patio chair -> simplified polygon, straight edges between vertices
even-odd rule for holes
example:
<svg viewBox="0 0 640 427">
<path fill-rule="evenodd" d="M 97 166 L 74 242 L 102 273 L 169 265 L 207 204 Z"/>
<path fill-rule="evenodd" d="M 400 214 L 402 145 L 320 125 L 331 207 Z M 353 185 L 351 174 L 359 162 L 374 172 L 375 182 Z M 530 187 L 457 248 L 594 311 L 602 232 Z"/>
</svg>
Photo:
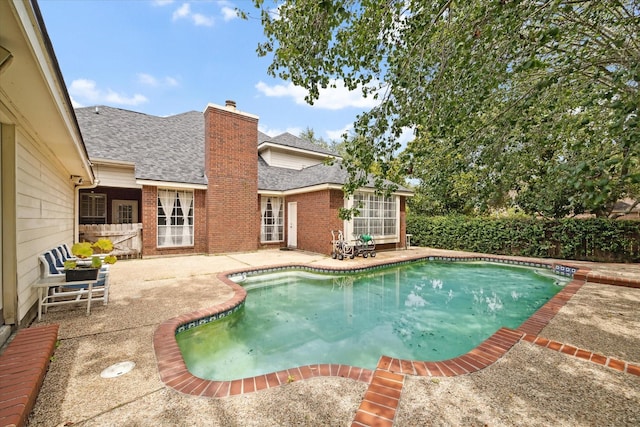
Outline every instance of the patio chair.
<svg viewBox="0 0 640 427">
<path fill-rule="evenodd" d="M 72 255 L 71 250 L 67 244 L 65 243 L 58 247 L 58 249 L 65 253 L 62 254 L 68 259 L 72 259 L 76 258 Z"/>
<path fill-rule="evenodd" d="M 42 269 L 42 278 L 34 285 L 38 292 L 38 320 L 41 320 L 42 314 L 46 312 L 49 306 L 77 303 L 87 303 L 87 315 L 90 314 L 91 304 L 94 301 L 102 301 L 105 306 L 108 302 L 109 274 L 109 269 L 100 269 L 97 279 L 93 280 L 74 282 L 66 282 L 64 270 L 56 266 L 56 259 L 51 250 L 47 251 L 39 256 Z"/>
<path fill-rule="evenodd" d="M 56 268 L 60 268 L 64 269 L 64 262 L 66 259 L 63 255 L 58 249 L 59 248 L 53 248 L 48 252 L 52 255 L 55 262 Z"/>
<path fill-rule="evenodd" d="M 61 245 L 59 245 L 56 249 L 60 256 L 63 263 L 67 261 L 68 260 L 77 260 L 77 257 L 73 256 L 69 250 L 68 251 L 68 246 L 65 244 Z"/>
<path fill-rule="evenodd" d="M 44 268 L 42 277 L 47 279 L 52 278 L 62 277 L 64 274 L 64 266 L 60 265 L 59 267 L 55 257 L 50 250 L 40 255 L 41 264 Z"/>
</svg>

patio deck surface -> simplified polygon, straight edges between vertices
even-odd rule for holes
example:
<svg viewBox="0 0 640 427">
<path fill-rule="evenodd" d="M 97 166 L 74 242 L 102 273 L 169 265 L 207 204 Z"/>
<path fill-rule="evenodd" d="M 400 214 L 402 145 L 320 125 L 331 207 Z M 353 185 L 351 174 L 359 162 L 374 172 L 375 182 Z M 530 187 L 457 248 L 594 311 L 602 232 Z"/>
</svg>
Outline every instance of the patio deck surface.
<svg viewBox="0 0 640 427">
<path fill-rule="evenodd" d="M 602 384 L 602 390 L 590 396 L 599 401 L 614 398 L 614 407 L 602 403 L 588 406 L 594 413 L 582 414 L 584 408 L 553 410 L 553 404 L 542 409 L 532 401 L 525 419 L 521 409 L 501 415 L 502 410 L 482 408 L 468 399 L 456 403 L 478 421 L 498 425 L 527 420 L 535 424 L 553 420 L 559 425 L 582 421 L 617 420 L 616 425 L 631 425 L 640 418 L 637 402 L 640 397 L 640 290 L 592 283 L 602 277 L 613 278 L 617 284 L 640 287 L 640 266 L 634 265 L 572 263 L 592 270 L 563 290 L 576 294 L 572 297 L 560 294 L 539 311 L 542 320 L 533 317 L 516 331 L 502 329 L 466 358 L 433 364 L 382 358 L 376 370 L 355 379 L 348 368 L 319 365 L 304 372 L 335 373 L 334 378 L 299 374 L 298 378 L 309 379 L 271 388 L 268 382 L 241 382 L 240 387 L 230 384 L 224 398 L 193 397 L 175 391 L 162 379 L 163 360 L 153 352 L 153 344 L 161 325 L 169 319 L 217 305 L 234 298 L 234 291 L 215 277 L 221 271 L 289 263 L 334 267 L 356 266 L 428 255 L 469 256 L 464 253 L 418 248 L 405 251 L 380 253 L 377 258 L 339 261 L 316 254 L 274 250 L 219 256 L 199 256 L 121 261 L 113 266 L 110 304 L 105 307 L 98 305 L 87 318 L 80 308 L 64 307 L 50 309 L 41 324 L 60 324 L 59 345 L 30 418 L 30 425 L 55 426 L 66 423 L 89 425 L 129 424 L 142 425 L 239 425 L 406 425 L 430 420 L 437 424 L 455 423 L 445 411 L 455 401 L 433 399 L 438 387 L 455 390 L 480 377 L 486 385 L 529 369 L 512 367 L 523 357 L 562 360 L 563 372 L 569 365 L 574 373 L 568 386 L 571 390 L 584 387 L 584 382 Z M 118 378 L 104 379 L 99 374 L 107 366 L 129 359 L 137 364 L 134 370 Z M 544 394 L 548 376 L 568 381 L 550 365 L 549 372 L 538 372 L 529 385 L 531 389 Z M 519 383 L 493 391 L 518 396 Z M 470 366 L 479 365 L 478 360 L 490 361 L 474 373 Z M 187 382 L 192 390 L 198 387 L 191 377 Z M 500 404 L 501 395 L 494 399 Z"/>
</svg>

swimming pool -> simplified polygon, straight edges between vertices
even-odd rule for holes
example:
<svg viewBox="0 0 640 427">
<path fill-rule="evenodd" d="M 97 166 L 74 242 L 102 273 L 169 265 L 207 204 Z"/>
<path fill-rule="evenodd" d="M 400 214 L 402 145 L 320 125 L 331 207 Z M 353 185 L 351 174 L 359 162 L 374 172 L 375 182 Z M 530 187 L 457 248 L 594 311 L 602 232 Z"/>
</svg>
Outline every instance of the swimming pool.
<svg viewBox="0 0 640 427">
<path fill-rule="evenodd" d="M 232 380 L 314 363 L 329 363 L 374 368 L 381 355 L 412 360 L 443 360 L 466 353 L 503 326 L 516 328 L 563 287 L 565 281 L 546 270 L 474 262 L 464 263 L 434 262 L 423 261 L 374 271 L 354 274 L 320 274 L 302 271 L 280 271 L 248 277 L 242 284 L 247 291 L 245 305 L 230 316 L 177 333 L 176 338 L 189 371 L 201 379 Z"/>
</svg>

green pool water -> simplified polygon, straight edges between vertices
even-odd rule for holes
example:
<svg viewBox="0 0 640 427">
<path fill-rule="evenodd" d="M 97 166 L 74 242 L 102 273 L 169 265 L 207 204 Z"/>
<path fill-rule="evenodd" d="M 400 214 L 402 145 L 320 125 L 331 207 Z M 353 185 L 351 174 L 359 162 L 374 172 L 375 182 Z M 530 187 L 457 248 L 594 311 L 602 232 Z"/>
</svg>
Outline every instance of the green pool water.
<svg viewBox="0 0 640 427">
<path fill-rule="evenodd" d="M 176 338 L 190 373 L 205 379 L 228 380 L 255 376 L 298 366 L 322 363 L 342 364 L 373 369 L 382 355 L 404 359 L 431 361 L 449 359 L 468 352 L 503 326 L 515 329 L 563 287 L 567 280 L 545 270 L 481 263 L 420 262 L 363 274 L 324 275 L 300 271 L 287 271 L 248 277 L 242 284 L 248 292 L 244 308 L 230 316 L 178 333 Z"/>
</svg>

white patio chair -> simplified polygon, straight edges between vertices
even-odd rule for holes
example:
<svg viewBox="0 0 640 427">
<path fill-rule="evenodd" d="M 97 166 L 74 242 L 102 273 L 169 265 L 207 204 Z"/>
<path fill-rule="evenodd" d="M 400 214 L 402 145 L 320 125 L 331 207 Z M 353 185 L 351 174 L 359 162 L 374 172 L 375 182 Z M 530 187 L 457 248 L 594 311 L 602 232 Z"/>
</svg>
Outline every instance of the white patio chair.
<svg viewBox="0 0 640 427">
<path fill-rule="evenodd" d="M 49 306 L 79 303 L 87 303 L 87 315 L 90 315 L 91 303 L 94 301 L 102 301 L 105 306 L 108 301 L 109 273 L 109 269 L 100 269 L 96 280 L 69 282 L 65 281 L 66 276 L 63 269 L 57 267 L 55 257 L 50 250 L 39 256 L 42 267 L 42 278 L 34 285 L 38 292 L 38 320 L 41 320 L 42 314 L 46 312 Z"/>
</svg>

